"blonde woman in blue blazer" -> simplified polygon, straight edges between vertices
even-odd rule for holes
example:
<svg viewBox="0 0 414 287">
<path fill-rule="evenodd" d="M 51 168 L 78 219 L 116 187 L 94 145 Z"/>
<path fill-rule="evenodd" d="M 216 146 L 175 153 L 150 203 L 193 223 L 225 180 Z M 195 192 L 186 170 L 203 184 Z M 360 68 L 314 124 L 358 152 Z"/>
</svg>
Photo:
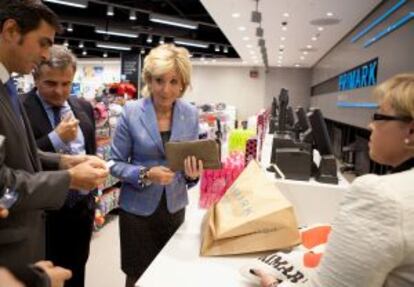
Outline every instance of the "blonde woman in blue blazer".
<svg viewBox="0 0 414 287">
<path fill-rule="evenodd" d="M 186 141 L 198 139 L 198 115 L 196 107 L 184 102 L 181 98 L 190 84 L 191 76 L 191 66 L 188 50 L 169 44 L 154 48 L 144 60 L 143 75 L 144 84 L 143 93 L 145 97 L 137 101 L 127 103 L 117 125 L 112 144 L 112 159 L 115 163 L 111 170 L 112 174 L 121 179 L 122 183 L 120 202 L 120 218 L 121 266 L 126 276 L 126 287 L 133 286 L 165 244 L 178 228 L 184 220 L 185 212 L 185 207 L 188 203 L 187 189 L 196 183 L 202 171 L 202 162 L 193 157 L 185 159 L 185 172 L 172 172 L 166 165 L 164 146 L 167 141 Z"/>
</svg>

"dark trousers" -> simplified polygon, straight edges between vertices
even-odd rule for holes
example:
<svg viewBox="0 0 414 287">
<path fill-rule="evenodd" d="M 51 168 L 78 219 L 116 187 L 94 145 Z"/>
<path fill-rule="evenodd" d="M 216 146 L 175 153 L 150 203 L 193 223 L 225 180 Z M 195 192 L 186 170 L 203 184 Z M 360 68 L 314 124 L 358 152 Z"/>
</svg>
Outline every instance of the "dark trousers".
<svg viewBox="0 0 414 287">
<path fill-rule="evenodd" d="M 185 209 L 180 210 L 172 214 L 167 210 L 165 194 L 164 193 L 158 207 L 154 213 L 149 216 L 140 216 L 121 210 L 119 214 L 121 253 L 121 267 L 123 271 L 127 276 L 138 279 L 144 272 L 164 246 L 183 222 L 185 217 Z"/>
<path fill-rule="evenodd" d="M 61 210 L 48 212 L 46 216 L 46 259 L 51 261 L 56 265 L 72 270 L 72 278 L 65 282 L 65 287 L 83 287 L 85 283 L 85 267 L 89 254 L 91 237 L 92 235 L 95 209 L 90 207 L 94 206 L 91 201 L 94 200 L 92 196 L 87 196 L 70 208 L 65 205 Z"/>
</svg>

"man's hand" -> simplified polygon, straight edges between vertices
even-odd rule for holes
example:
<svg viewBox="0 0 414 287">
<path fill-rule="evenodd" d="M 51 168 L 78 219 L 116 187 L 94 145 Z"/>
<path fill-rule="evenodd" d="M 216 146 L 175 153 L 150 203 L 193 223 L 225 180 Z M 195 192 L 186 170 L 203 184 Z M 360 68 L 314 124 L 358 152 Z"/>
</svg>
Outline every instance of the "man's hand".
<svg viewBox="0 0 414 287">
<path fill-rule="evenodd" d="M 260 281 L 261 287 L 277 287 L 279 282 L 279 280 L 274 277 L 273 276 L 266 273 L 259 269 L 251 269 L 250 272 L 260 278 Z"/>
<path fill-rule="evenodd" d="M 60 169 L 68 169 L 88 160 L 88 156 L 86 155 L 71 155 L 61 154 L 61 156 L 59 164 Z"/>
<path fill-rule="evenodd" d="M 68 169 L 74 167 L 79 164 L 84 162 L 88 160 L 102 160 L 98 157 L 93 155 L 69 155 L 63 154 L 61 155 L 60 164 L 59 162 L 60 169 Z"/>
<path fill-rule="evenodd" d="M 168 168 L 163 166 L 154 166 L 156 167 L 151 167 L 147 173 L 148 177 L 149 180 L 155 184 L 166 185 L 170 184 L 173 180 L 175 175 L 175 173 Z"/>
<path fill-rule="evenodd" d="M 1 268 L 0 266 L 0 287 L 25 287 L 23 283 L 22 283 L 15 278 L 11 272 L 4 268 Z"/>
<path fill-rule="evenodd" d="M 34 265 L 39 268 L 41 269 L 47 274 L 49 278 L 51 283 L 51 287 L 62 287 L 64 286 L 64 282 L 72 277 L 72 272 L 69 270 L 58 266 L 54 266 L 52 262 L 50 261 L 40 261 L 34 264 Z"/>
<path fill-rule="evenodd" d="M 76 139 L 77 134 L 79 126 L 79 120 L 73 117 L 65 117 L 59 124 L 55 129 L 55 131 L 63 142 L 68 143 Z"/>
<path fill-rule="evenodd" d="M 0 219 L 3 218 L 9 217 L 8 216 L 9 212 L 8 209 L 1 207 L 0 208 Z"/>
<path fill-rule="evenodd" d="M 109 171 L 106 165 L 106 162 L 102 160 L 97 157 L 89 157 L 88 160 L 73 167 L 68 170 L 70 174 L 71 178 L 70 188 L 80 190 L 78 189 L 89 190 L 94 189 L 105 182 L 108 175 Z"/>
</svg>

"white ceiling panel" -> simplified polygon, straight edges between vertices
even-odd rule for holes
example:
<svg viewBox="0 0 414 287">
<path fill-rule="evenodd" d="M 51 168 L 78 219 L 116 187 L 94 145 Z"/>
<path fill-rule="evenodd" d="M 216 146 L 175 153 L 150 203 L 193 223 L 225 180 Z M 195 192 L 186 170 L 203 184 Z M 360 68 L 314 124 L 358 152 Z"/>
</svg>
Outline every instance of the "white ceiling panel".
<svg viewBox="0 0 414 287">
<path fill-rule="evenodd" d="M 266 0 L 259 0 L 258 9 L 262 14 L 261 26 L 264 30 L 269 66 L 295 67 L 311 67 L 381 2 L 380 0 Z M 260 24 L 251 22 L 251 14 L 256 8 L 257 1 L 253 0 L 200 0 L 244 61 L 252 65 L 263 66 L 262 55 L 260 51 L 256 29 Z M 282 22 L 287 22 L 286 30 L 282 30 Z M 278 50 L 283 49 L 283 54 Z"/>
</svg>

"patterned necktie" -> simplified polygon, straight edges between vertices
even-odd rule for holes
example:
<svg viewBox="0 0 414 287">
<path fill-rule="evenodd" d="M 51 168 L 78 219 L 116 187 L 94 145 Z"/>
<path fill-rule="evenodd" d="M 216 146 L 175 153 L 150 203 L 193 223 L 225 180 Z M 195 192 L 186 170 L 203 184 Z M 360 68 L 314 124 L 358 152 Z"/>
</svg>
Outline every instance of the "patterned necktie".
<svg viewBox="0 0 414 287">
<path fill-rule="evenodd" d="M 13 109 L 18 118 L 21 118 L 21 112 L 20 108 L 19 99 L 16 87 L 12 78 L 10 78 L 6 83 L 6 88 L 8 92 L 10 99 L 12 103 Z"/>
<path fill-rule="evenodd" d="M 54 123 L 54 126 L 57 127 L 61 121 L 61 117 L 60 112 L 62 107 L 58 107 L 54 106 L 55 107 L 52 107 Z"/>
</svg>

